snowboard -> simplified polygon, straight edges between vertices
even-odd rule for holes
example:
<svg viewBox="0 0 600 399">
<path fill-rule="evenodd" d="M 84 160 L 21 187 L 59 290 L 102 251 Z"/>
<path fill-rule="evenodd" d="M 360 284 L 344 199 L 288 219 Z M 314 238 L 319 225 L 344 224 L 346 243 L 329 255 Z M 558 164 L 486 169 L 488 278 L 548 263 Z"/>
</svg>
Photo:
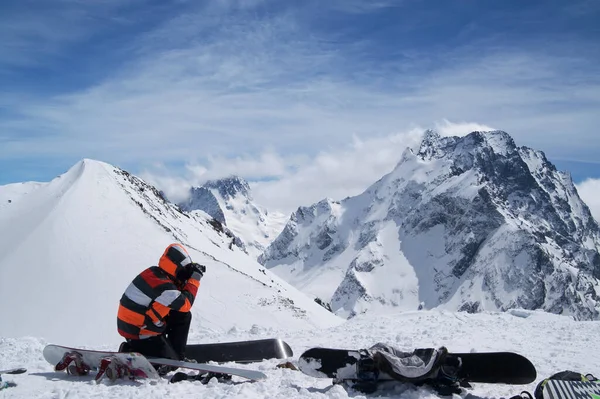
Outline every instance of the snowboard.
<svg viewBox="0 0 600 399">
<path fill-rule="evenodd" d="M 484 383 L 519 384 L 527 384 L 535 381 L 537 373 L 533 364 L 524 356 L 510 352 L 484 352 L 480 353 L 448 353 L 449 357 L 460 357 L 461 365 L 458 371 L 458 379 L 463 382 Z M 313 348 L 306 351 L 300 356 L 298 364 L 300 370 L 304 373 L 315 377 L 326 378 L 333 378 L 339 380 L 358 380 L 357 364 L 361 354 L 355 350 L 324 348 Z M 390 376 L 383 373 L 379 375 L 378 380 L 393 380 Z"/>
<path fill-rule="evenodd" d="M 2 375 L 5 374 L 21 374 L 26 372 L 27 370 L 24 368 L 14 368 L 10 369 L 0 370 L 0 390 L 3 389 L 16 386 L 17 385 L 13 382 L 2 381 Z"/>
<path fill-rule="evenodd" d="M 570 381 L 566 380 L 550 379 L 544 384 L 543 393 L 543 399 L 600 399 L 600 381 Z"/>
<path fill-rule="evenodd" d="M 147 378 L 152 378 L 156 379 L 160 378 L 153 365 L 165 365 L 194 370 L 202 372 L 208 372 L 232 375 L 252 380 L 258 380 L 266 378 L 265 374 L 259 371 L 205 364 L 179 361 L 169 359 L 157 358 L 147 358 L 138 353 L 125 353 L 105 351 L 99 351 L 54 345 L 47 345 L 43 351 L 43 355 L 46 361 L 54 366 L 58 364 L 66 353 L 74 351 L 80 354 L 84 363 L 92 370 L 98 370 L 101 360 L 108 356 L 115 356 L 126 361 L 130 357 L 134 357 L 137 362 L 131 365 L 138 368 L 147 373 Z M 140 373 L 139 378 L 145 378 Z"/>
<path fill-rule="evenodd" d="M 219 363 L 233 362 L 244 363 L 260 362 L 266 359 L 281 359 L 293 357 L 293 352 L 290 346 L 281 339 L 274 338 L 269 339 L 233 342 L 202 344 L 190 344 L 186 346 L 185 357 L 189 359 L 193 359 L 200 363 L 214 362 Z"/>
<path fill-rule="evenodd" d="M 104 358 L 109 357 L 125 365 L 130 370 L 131 378 L 144 379 L 159 379 L 160 377 L 155 368 L 146 357 L 138 353 L 125 353 L 98 351 L 53 345 L 47 345 L 43 351 L 43 355 L 46 361 L 55 367 L 55 371 L 60 371 L 64 370 L 70 372 L 66 369 L 69 364 L 60 364 L 63 360 L 64 355 L 71 352 L 80 356 L 81 365 L 73 364 L 80 367 L 78 373 L 85 374 L 90 371 L 98 371 L 101 363 Z"/>
</svg>

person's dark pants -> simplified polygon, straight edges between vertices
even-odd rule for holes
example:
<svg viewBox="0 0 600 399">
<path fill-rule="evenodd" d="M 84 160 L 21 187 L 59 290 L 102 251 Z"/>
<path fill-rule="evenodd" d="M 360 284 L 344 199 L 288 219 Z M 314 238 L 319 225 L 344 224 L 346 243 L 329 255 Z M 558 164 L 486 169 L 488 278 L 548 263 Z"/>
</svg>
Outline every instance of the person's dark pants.
<svg viewBox="0 0 600 399">
<path fill-rule="evenodd" d="M 154 337 L 136 340 L 128 339 L 128 351 L 138 352 L 147 357 L 156 357 L 167 358 L 177 360 L 183 360 L 185 356 L 185 350 L 192 316 L 190 312 L 183 312 L 171 311 L 165 320 L 167 326 L 164 334 Z"/>
</svg>

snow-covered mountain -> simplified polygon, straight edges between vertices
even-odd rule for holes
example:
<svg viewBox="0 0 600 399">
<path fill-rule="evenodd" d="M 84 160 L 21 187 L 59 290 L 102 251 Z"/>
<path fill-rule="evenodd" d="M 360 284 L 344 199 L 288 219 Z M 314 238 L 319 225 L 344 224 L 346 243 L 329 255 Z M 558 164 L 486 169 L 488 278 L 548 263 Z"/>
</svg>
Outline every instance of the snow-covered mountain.
<svg viewBox="0 0 600 399">
<path fill-rule="evenodd" d="M 503 131 L 474 132 L 464 137 L 441 137 L 433 131 L 427 131 L 418 151 L 406 149 L 395 169 L 358 196 L 338 201 L 327 199 L 308 207 L 300 207 L 292 216 L 281 234 L 258 260 L 302 290 L 329 303 L 337 314 L 350 317 L 366 311 L 377 312 L 391 308 L 412 309 L 437 307 L 472 312 L 515 308 L 542 309 L 549 312 L 572 315 L 579 319 L 600 319 L 600 230 L 587 207 L 579 197 L 569 175 L 556 170 L 542 152 L 516 146 L 512 138 Z"/>
<path fill-rule="evenodd" d="M 49 183 L 23 183 L 0 186 L 0 300 L 3 320 L 0 324 L 0 337 L 33 336 L 64 344 L 118 343 L 121 339 L 116 331 L 116 314 L 120 297 L 131 280 L 148 266 L 155 265 L 167 245 L 178 241 L 188 248 L 193 259 L 208 266 L 194 306 L 190 342 L 211 334 L 232 330 L 264 332 L 280 328 L 315 328 L 339 324 L 339 319 L 260 265 L 237 246 L 235 236 L 217 221 L 202 215 L 191 215 L 181 212 L 178 207 L 166 201 L 155 188 L 125 171 L 99 161 L 83 160 Z"/>
<path fill-rule="evenodd" d="M 250 187 L 247 181 L 237 176 L 232 176 L 224 179 L 207 181 L 202 187 L 191 187 L 189 198 L 178 206 L 185 211 L 191 212 L 197 210 L 202 211 L 225 224 L 243 243 L 248 253 L 255 258 L 259 256 L 283 229 L 287 220 L 287 216 L 279 212 L 270 212 L 264 208 L 254 203 Z"/>
</svg>

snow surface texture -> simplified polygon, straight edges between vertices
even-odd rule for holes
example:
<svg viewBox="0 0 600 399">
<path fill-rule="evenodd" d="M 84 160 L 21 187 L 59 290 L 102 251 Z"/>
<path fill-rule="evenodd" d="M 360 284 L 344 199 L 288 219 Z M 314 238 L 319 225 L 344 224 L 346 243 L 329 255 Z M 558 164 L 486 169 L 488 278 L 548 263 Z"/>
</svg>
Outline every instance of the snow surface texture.
<svg viewBox="0 0 600 399">
<path fill-rule="evenodd" d="M 320 328 L 338 324 L 342 321 L 260 265 L 240 248 L 234 235 L 220 223 L 203 215 L 187 215 L 165 200 L 156 189 L 129 173 L 102 162 L 83 160 L 49 183 L 25 183 L 0 186 L 0 229 L 3 233 L 0 242 L 0 302 L 2 306 L 0 337 L 36 336 L 55 344 L 70 345 L 112 344 L 114 350 L 122 340 L 116 329 L 116 315 L 121 295 L 134 277 L 144 269 L 157 263 L 167 245 L 178 241 L 188 248 L 193 260 L 206 265 L 207 269 L 192 311 L 193 316 L 190 340 L 212 338 L 228 331 L 240 330 L 267 334 L 273 328 Z"/>
<path fill-rule="evenodd" d="M 270 212 L 264 208 L 254 203 L 250 187 L 244 179 L 236 176 L 207 182 L 201 187 L 192 187 L 187 201 L 179 204 L 182 210 L 190 212 L 195 211 L 203 211 L 227 226 L 243 242 L 248 253 L 255 258 L 262 254 L 268 245 L 279 235 L 287 221 L 288 217 L 282 213 L 274 211 Z"/>
<path fill-rule="evenodd" d="M 289 329 L 275 329 L 256 334 L 250 330 L 229 331 L 216 336 L 202 337 L 201 342 L 228 341 L 264 338 L 277 335 L 290 344 L 294 351 L 294 364 L 304 350 L 316 346 L 355 348 L 369 347 L 377 342 L 385 342 L 407 351 L 420 347 L 433 347 L 446 346 L 452 352 L 514 351 L 527 356 L 538 369 L 537 381 L 527 385 L 473 384 L 473 388 L 459 396 L 467 399 L 506 398 L 526 390 L 532 393 L 537 383 L 556 372 L 570 370 L 600 375 L 596 354 L 600 353 L 598 338 L 600 331 L 600 321 L 574 321 L 569 317 L 533 311 L 470 314 L 441 311 L 414 311 L 382 315 L 360 315 L 337 327 L 296 331 Z M 331 386 L 331 379 L 314 378 L 294 370 L 275 368 L 281 361 L 274 359 L 248 365 L 238 366 L 263 371 L 269 378 L 259 382 L 246 382 L 234 377 L 233 384 L 220 384 L 213 380 L 207 385 L 187 381 L 169 385 L 165 379 L 155 382 L 120 382 L 113 384 L 105 380 L 95 385 L 92 377 L 74 377 L 52 371 L 52 366 L 44 361 L 41 354 L 46 341 L 40 338 L 16 338 L 0 338 L 0 369 L 21 366 L 28 367 L 28 374 L 3 377 L 8 381 L 17 382 L 17 386 L 0 392 L 2 398 L 35 398 L 46 399 L 79 398 L 216 398 L 361 398 L 370 397 L 416 399 L 441 397 L 429 388 L 397 383 L 386 383 L 375 393 L 367 396 L 340 386 Z M 112 347 L 93 346 L 97 349 L 109 349 Z"/>
<path fill-rule="evenodd" d="M 338 201 L 326 199 L 309 207 L 298 208 L 280 235 L 259 258 L 260 262 L 303 291 L 329 304 L 337 315 L 353 317 L 364 312 L 388 311 L 392 308 L 407 310 L 440 308 L 473 312 L 516 308 L 539 309 L 587 320 L 600 318 L 600 228 L 579 196 L 569 176 L 556 170 L 542 152 L 523 147 L 518 148 L 510 136 L 502 131 L 474 132 L 464 137 L 442 137 L 428 130 L 418 151 L 407 149 L 394 170 L 357 196 Z"/>
</svg>

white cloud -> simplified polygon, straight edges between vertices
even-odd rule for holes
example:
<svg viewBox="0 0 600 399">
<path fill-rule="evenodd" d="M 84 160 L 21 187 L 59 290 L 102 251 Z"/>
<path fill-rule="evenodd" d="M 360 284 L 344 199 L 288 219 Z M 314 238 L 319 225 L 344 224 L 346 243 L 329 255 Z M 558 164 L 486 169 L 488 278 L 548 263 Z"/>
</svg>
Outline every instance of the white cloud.
<svg viewBox="0 0 600 399">
<path fill-rule="evenodd" d="M 333 46 L 305 29 L 295 13 L 283 11 L 267 18 L 253 18 L 247 7 L 261 7 L 262 1 L 221 0 L 200 11 L 177 15 L 124 46 L 130 57 L 116 71 L 107 70 L 104 79 L 88 87 L 63 94 L 33 98 L 9 92 L 0 93 L 0 104 L 9 106 L 9 116 L 0 119 L 0 159 L 17 160 L 25 157 L 96 158 L 115 164 L 145 165 L 158 161 L 166 164 L 189 164 L 190 176 L 209 178 L 242 171 L 253 177 L 309 179 L 309 159 L 334 172 L 335 162 L 327 157 L 348 145 L 356 135 L 366 142 L 414 126 L 433 127 L 445 135 L 463 135 L 472 130 L 489 130 L 489 126 L 509 132 L 519 144 L 545 151 L 549 157 L 592 159 L 600 150 L 600 143 L 595 136 L 600 104 L 600 83 L 590 69 L 584 53 L 571 57 L 527 49 L 520 51 L 495 46 L 481 54 L 463 50 L 407 54 L 403 62 L 375 64 L 363 55 L 373 43 L 362 42 Z M 380 7 L 387 2 L 368 3 L 359 0 L 345 3 L 349 11 L 366 12 L 365 7 Z M 479 121 L 475 124 L 447 122 L 446 117 L 455 121 Z M 345 168 L 339 168 L 335 178 L 340 181 Z M 244 12 L 244 18 L 235 18 L 235 12 Z"/>
<path fill-rule="evenodd" d="M 471 122 L 467 122 L 455 123 L 445 119 L 441 122 L 435 122 L 435 130 L 443 136 L 457 136 L 461 137 L 466 135 L 474 131 L 491 131 L 496 129 L 490 127 L 482 124 Z"/>
<path fill-rule="evenodd" d="M 290 156 L 285 159 L 269 149 L 253 158 L 249 155 L 230 158 L 219 156 L 209 156 L 203 165 L 197 162 L 186 164 L 184 172 L 178 175 L 163 164 L 155 163 L 138 174 L 146 181 L 164 191 L 169 199 L 175 202 L 181 202 L 187 198 L 191 186 L 199 186 L 207 181 L 226 177 L 234 175 L 243 177 L 249 180 L 254 179 L 280 178 L 285 176 L 298 164 L 298 160 Z"/>
<path fill-rule="evenodd" d="M 216 40 L 197 43 L 192 40 L 182 48 L 177 40 L 172 49 L 166 43 L 198 34 L 196 29 L 167 40 L 161 30 L 153 32 L 155 41 L 145 38 L 132 51 L 139 56 L 126 68 L 97 85 L 81 91 L 33 102 L 10 96 L 13 109 L 21 118 L 0 120 L 0 130 L 17 136 L 0 148 L 0 156 L 12 159 L 26 154 L 36 156 L 50 154 L 63 157 L 79 154 L 112 162 L 194 162 L 196 157 L 256 154 L 269 147 L 280 153 L 305 153 L 312 156 L 322 148 L 344 145 L 355 134 L 364 137 L 387 134 L 414 124 L 436 128 L 444 134 L 463 134 L 476 129 L 488 130 L 488 126 L 507 131 L 521 144 L 544 150 L 550 156 L 573 157 L 586 141 L 586 147 L 600 151 L 600 144 L 593 138 L 597 117 L 591 110 L 600 106 L 600 84 L 581 79 L 570 82 L 562 78 L 565 60 L 515 54 L 489 56 L 477 62 L 470 60 L 458 61 L 427 76 L 409 78 L 374 72 L 368 83 L 334 77 L 333 71 L 346 61 L 342 56 L 309 42 L 293 42 L 284 45 L 277 37 L 298 35 L 293 19 L 282 16 L 265 24 L 233 27 Z M 445 119 L 482 121 L 484 125 L 449 124 L 445 121 L 431 127 L 431 122 Z M 542 71 L 539 82 L 529 73 L 529 69 Z M 389 80 L 385 88 L 372 85 L 371 81 Z M 561 106 L 562 102 L 586 105 L 581 107 Z M 560 98 L 549 96 L 547 92 L 560 93 Z M 568 61 L 567 66 L 576 68 L 577 62 Z M 42 139 L 32 132 L 46 132 Z M 207 21 L 199 20 L 198 25 L 206 27 Z M 185 24 L 177 29 L 192 29 Z"/>
<path fill-rule="evenodd" d="M 193 180 L 193 178 L 173 175 L 165 170 L 164 166 L 156 166 L 152 171 L 146 170 L 140 173 L 139 176 L 147 182 L 165 193 L 169 200 L 174 203 L 179 203 L 184 201 L 188 196 L 190 187 L 199 185 L 199 182 Z"/>
<path fill-rule="evenodd" d="M 579 194 L 582 199 L 588 206 L 592 214 L 596 221 L 600 222 L 600 179 L 588 179 L 578 184 L 577 185 L 577 190 Z"/>
<path fill-rule="evenodd" d="M 402 153 L 407 147 L 416 148 L 420 142 L 424 129 L 415 128 L 405 132 L 392 134 L 387 136 L 370 138 L 363 140 L 356 136 L 351 144 L 336 149 L 322 152 L 305 164 L 277 180 L 252 183 L 255 200 L 271 209 L 279 209 L 288 213 L 294 210 L 299 206 L 307 206 L 325 198 L 340 199 L 350 196 L 358 195 L 384 175 L 391 172 L 400 159 Z"/>
<path fill-rule="evenodd" d="M 277 209 L 288 213 L 302 205 L 307 206 L 327 197 L 337 199 L 359 194 L 385 174 L 390 172 L 400 159 L 402 152 L 408 147 L 417 148 L 425 128 L 415 127 L 409 130 L 384 136 L 362 139 L 356 135 L 346 145 L 320 152 L 313 157 L 301 156 L 282 156 L 270 151 L 266 152 L 255 158 L 249 156 L 234 159 L 210 157 L 205 164 L 187 165 L 184 175 L 177 176 L 163 166 L 145 170 L 140 176 L 160 188 L 173 200 L 177 202 L 185 198 L 190 186 L 200 185 L 207 180 L 224 177 L 234 174 L 250 180 L 253 194 L 256 202 L 273 210 Z"/>
<path fill-rule="evenodd" d="M 216 179 L 234 175 L 243 176 L 248 179 L 273 178 L 284 176 L 287 168 L 293 165 L 292 160 L 285 160 L 279 155 L 272 151 L 265 151 L 256 158 L 249 156 L 238 156 L 234 158 L 228 158 L 220 156 L 208 156 L 207 167 L 195 164 L 186 165 L 199 181 Z"/>
</svg>

